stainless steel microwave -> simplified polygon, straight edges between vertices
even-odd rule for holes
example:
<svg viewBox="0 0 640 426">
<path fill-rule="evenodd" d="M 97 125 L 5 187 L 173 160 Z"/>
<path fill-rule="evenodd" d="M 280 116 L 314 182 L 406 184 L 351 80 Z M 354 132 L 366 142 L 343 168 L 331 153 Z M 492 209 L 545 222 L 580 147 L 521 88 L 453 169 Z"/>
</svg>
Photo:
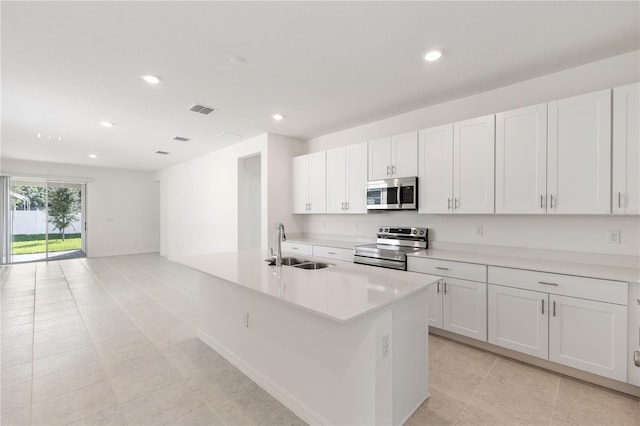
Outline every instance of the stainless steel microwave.
<svg viewBox="0 0 640 426">
<path fill-rule="evenodd" d="M 417 196 L 418 198 L 417 177 L 406 177 L 408 178 L 385 179 L 383 180 L 369 181 L 367 185 L 366 196 L 367 210 L 416 210 L 418 207 Z"/>
</svg>

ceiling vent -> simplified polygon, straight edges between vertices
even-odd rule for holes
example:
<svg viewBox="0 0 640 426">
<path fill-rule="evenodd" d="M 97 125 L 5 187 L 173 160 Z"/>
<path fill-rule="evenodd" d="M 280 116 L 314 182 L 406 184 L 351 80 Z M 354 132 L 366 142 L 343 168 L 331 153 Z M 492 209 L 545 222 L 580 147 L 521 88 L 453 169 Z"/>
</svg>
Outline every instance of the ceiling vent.
<svg viewBox="0 0 640 426">
<path fill-rule="evenodd" d="M 215 108 L 213 108 L 197 104 L 191 107 L 190 110 L 191 111 L 207 115 L 215 111 Z"/>
<path fill-rule="evenodd" d="M 190 140 L 191 139 L 183 137 L 177 136 L 172 139 L 175 141 L 186 142 Z"/>
<path fill-rule="evenodd" d="M 158 150 L 154 153 L 161 155 L 169 155 L 169 152 L 160 150 Z"/>
</svg>

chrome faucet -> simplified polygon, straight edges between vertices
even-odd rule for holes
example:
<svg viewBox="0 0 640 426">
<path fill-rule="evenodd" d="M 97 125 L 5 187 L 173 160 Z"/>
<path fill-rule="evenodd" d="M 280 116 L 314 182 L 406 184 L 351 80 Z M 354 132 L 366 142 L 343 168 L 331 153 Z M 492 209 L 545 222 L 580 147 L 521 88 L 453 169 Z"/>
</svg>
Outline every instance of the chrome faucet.
<svg viewBox="0 0 640 426">
<path fill-rule="evenodd" d="M 281 245 L 282 241 L 286 241 L 285 228 L 283 224 L 279 223 L 277 227 L 277 243 L 276 262 L 276 266 L 278 267 L 282 266 L 282 254 Z"/>
</svg>

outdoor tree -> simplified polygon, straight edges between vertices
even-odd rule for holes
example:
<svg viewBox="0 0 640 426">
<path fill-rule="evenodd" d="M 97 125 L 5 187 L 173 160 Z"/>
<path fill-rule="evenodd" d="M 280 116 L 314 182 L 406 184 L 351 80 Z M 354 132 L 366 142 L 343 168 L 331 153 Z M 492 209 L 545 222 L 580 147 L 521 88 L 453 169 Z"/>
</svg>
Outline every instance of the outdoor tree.
<svg viewBox="0 0 640 426">
<path fill-rule="evenodd" d="M 12 188 L 12 192 L 27 197 L 30 202 L 28 203 L 31 210 L 40 210 L 45 207 L 46 201 L 45 188 L 40 186 L 25 186 L 17 185 Z M 25 201 L 12 196 L 11 199 L 11 203 L 13 208 L 24 210 L 26 208 Z"/>
<path fill-rule="evenodd" d="M 63 242 L 65 237 L 65 230 L 74 220 L 77 214 L 80 210 L 79 201 L 78 190 L 67 188 L 51 188 L 49 194 L 49 221 L 54 227 L 56 229 L 60 231 Z"/>
</svg>

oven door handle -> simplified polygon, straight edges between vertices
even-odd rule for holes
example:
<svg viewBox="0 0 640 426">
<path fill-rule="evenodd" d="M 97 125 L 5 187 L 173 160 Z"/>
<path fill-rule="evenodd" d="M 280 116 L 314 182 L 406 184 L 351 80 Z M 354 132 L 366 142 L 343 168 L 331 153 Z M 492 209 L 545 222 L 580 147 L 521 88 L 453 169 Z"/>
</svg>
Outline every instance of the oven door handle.
<svg viewBox="0 0 640 426">
<path fill-rule="evenodd" d="M 398 184 L 397 195 L 397 204 L 400 209 L 402 207 L 401 198 L 402 184 Z"/>
</svg>

